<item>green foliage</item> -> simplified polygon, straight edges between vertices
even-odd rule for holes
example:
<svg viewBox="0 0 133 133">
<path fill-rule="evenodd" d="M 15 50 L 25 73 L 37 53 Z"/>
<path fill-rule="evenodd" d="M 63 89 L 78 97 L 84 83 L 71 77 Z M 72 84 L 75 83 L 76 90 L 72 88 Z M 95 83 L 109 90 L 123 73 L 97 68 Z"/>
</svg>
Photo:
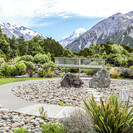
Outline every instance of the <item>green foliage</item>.
<svg viewBox="0 0 133 133">
<path fill-rule="evenodd" d="M 131 70 L 133 70 L 133 65 L 128 68 Z"/>
<path fill-rule="evenodd" d="M 54 71 L 50 70 L 52 69 L 47 69 L 45 72 L 45 77 L 47 77 L 52 78 L 54 75 Z"/>
<path fill-rule="evenodd" d="M 122 69 L 120 76 L 120 77 L 125 78 L 130 78 L 130 71 L 127 67 L 127 69 Z"/>
<path fill-rule="evenodd" d="M 62 102 L 61 100 L 59 104 L 61 106 L 72 106 L 72 104 Z"/>
<path fill-rule="evenodd" d="M 133 65 L 133 57 L 131 57 L 127 60 L 128 66 L 129 67 Z"/>
<path fill-rule="evenodd" d="M 121 45 L 115 44 L 114 43 L 111 47 L 111 49 L 112 53 L 116 54 L 117 53 L 121 54 L 124 49 Z"/>
<path fill-rule="evenodd" d="M 114 60 L 114 65 L 117 66 L 126 66 L 127 64 L 127 62 L 125 58 L 121 57 L 115 57 Z"/>
<path fill-rule="evenodd" d="M 33 62 L 34 59 L 33 56 L 29 55 L 25 55 L 21 57 L 20 60 L 28 61 Z"/>
<path fill-rule="evenodd" d="M 66 57 L 75 57 L 75 56 L 71 50 L 69 49 L 64 49 L 64 51 L 63 56 Z"/>
<path fill-rule="evenodd" d="M 109 72 L 112 78 L 118 78 L 120 76 L 121 72 L 120 73 L 117 69 L 113 68 L 109 70 Z"/>
<path fill-rule="evenodd" d="M 44 77 L 45 75 L 45 69 L 44 71 L 41 67 L 38 71 L 38 76 L 40 77 Z"/>
<path fill-rule="evenodd" d="M 47 112 L 44 112 L 44 108 L 42 107 L 39 108 L 40 118 L 44 120 L 47 119 L 48 115 L 47 117 Z"/>
<path fill-rule="evenodd" d="M 21 127 L 17 129 L 14 129 L 14 133 L 30 133 L 28 130 L 22 127 Z"/>
<path fill-rule="evenodd" d="M 22 61 L 21 61 L 16 64 L 15 65 L 20 75 L 22 72 L 25 72 L 27 67 L 26 66 L 24 62 Z"/>
<path fill-rule="evenodd" d="M 55 63 L 51 61 L 47 63 L 45 63 L 42 67 L 42 68 L 48 70 L 46 69 L 51 69 L 52 71 L 56 69 L 57 67 Z"/>
<path fill-rule="evenodd" d="M 48 63 L 50 61 L 48 56 L 45 54 L 36 54 L 34 57 L 34 62 L 37 63 L 42 63 L 40 64 Z"/>
<path fill-rule="evenodd" d="M 96 130 L 97 131 L 101 133 L 129 133 L 133 132 L 133 108 L 131 108 L 133 106 L 133 105 L 128 107 L 127 108 L 126 103 L 120 103 L 118 97 L 111 95 L 109 99 L 107 101 L 103 102 L 102 98 L 99 105 L 94 99 L 94 97 L 92 94 L 92 98 L 90 100 L 86 101 L 84 101 L 85 108 L 87 112 L 91 115 L 92 119 L 94 122 Z M 129 108 L 130 108 L 132 109 L 130 111 Z"/>
<path fill-rule="evenodd" d="M 64 126 L 62 124 L 53 122 L 52 122 L 45 124 L 41 125 L 41 127 L 42 129 L 41 128 L 42 133 L 66 133 Z"/>
<path fill-rule="evenodd" d="M 32 62 L 28 61 L 24 61 L 25 66 L 26 64 L 27 70 L 34 70 L 35 68 L 34 64 Z"/>
</svg>

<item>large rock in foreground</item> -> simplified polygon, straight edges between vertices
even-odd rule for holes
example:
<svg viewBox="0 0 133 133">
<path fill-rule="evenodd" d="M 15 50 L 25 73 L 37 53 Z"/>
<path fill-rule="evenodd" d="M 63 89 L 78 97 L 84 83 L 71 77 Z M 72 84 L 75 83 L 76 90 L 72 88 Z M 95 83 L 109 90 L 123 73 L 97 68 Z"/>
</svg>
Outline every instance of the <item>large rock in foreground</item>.
<svg viewBox="0 0 133 133">
<path fill-rule="evenodd" d="M 61 82 L 61 86 L 64 87 L 72 87 L 79 88 L 83 83 L 83 81 L 77 76 L 70 73 L 68 73 L 62 78 Z"/>
<path fill-rule="evenodd" d="M 103 69 L 102 69 L 98 71 L 92 78 L 89 83 L 89 87 L 92 88 L 104 88 L 109 87 L 111 82 L 110 77 L 110 75 L 107 70 Z"/>
</svg>

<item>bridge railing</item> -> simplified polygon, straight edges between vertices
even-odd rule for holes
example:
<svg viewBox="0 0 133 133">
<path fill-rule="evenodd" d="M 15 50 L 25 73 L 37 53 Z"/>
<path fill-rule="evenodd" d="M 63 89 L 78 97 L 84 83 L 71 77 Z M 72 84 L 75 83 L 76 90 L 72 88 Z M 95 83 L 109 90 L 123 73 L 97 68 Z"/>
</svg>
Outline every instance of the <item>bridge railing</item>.
<svg viewBox="0 0 133 133">
<path fill-rule="evenodd" d="M 80 58 L 75 58 L 61 57 L 55 57 L 55 64 L 58 66 L 62 67 L 75 68 L 73 67 L 77 68 L 81 67 L 79 68 L 90 68 L 88 67 L 93 68 L 102 68 L 105 64 L 105 60 L 103 59 L 94 59 Z"/>
</svg>

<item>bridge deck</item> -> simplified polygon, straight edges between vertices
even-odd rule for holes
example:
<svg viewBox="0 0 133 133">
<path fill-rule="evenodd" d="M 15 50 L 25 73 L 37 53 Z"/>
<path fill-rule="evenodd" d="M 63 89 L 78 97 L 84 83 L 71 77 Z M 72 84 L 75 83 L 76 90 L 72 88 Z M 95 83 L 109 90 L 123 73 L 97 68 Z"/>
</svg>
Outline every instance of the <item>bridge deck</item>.
<svg viewBox="0 0 133 133">
<path fill-rule="evenodd" d="M 58 68 L 59 67 L 72 68 L 85 69 L 90 69 L 88 68 L 96 69 L 100 69 L 104 67 L 101 65 L 79 65 L 65 64 L 56 64 Z"/>
</svg>

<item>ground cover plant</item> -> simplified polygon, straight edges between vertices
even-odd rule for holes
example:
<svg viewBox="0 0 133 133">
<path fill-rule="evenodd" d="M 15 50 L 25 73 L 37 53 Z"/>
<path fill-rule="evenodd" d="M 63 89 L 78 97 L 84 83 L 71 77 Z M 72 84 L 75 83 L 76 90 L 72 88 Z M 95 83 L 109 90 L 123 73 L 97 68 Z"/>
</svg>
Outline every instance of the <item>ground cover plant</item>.
<svg viewBox="0 0 133 133">
<path fill-rule="evenodd" d="M 94 122 L 96 131 L 100 132 L 101 133 L 132 133 L 133 131 L 133 107 L 132 109 L 133 105 L 128 107 L 126 103 L 123 103 L 119 101 L 118 97 L 111 95 L 109 99 L 106 101 L 105 102 L 101 99 L 99 104 L 95 101 L 93 96 L 92 94 L 92 98 L 90 100 L 86 101 L 84 101 L 84 104 L 87 112 L 91 115 L 92 119 Z M 130 110 L 128 109 L 131 108 Z"/>
</svg>

